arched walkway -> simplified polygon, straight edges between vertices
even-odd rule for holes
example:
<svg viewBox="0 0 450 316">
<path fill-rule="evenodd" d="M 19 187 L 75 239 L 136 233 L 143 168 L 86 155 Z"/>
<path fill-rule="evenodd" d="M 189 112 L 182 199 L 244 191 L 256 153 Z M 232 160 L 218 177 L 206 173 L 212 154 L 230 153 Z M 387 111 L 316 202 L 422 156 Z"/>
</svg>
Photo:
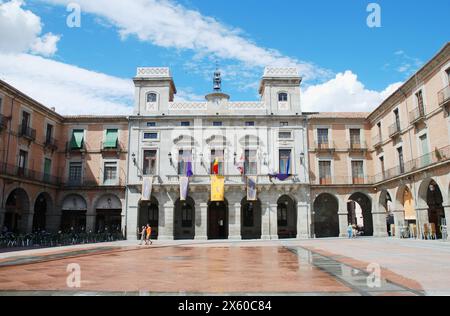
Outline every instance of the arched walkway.
<svg viewBox="0 0 450 316">
<path fill-rule="evenodd" d="M 226 200 L 222 202 L 209 202 L 208 207 L 208 240 L 215 240 L 228 239 L 229 231 L 228 222 L 229 212 L 228 207 L 228 203 Z"/>
<path fill-rule="evenodd" d="M 62 205 L 61 229 L 63 232 L 78 231 L 85 231 L 86 227 L 86 221 L 87 205 L 86 201 L 82 196 L 75 194 L 70 194 L 64 198 Z"/>
<path fill-rule="evenodd" d="M 359 233 L 364 236 L 373 236 L 373 224 L 372 209 L 372 205 L 371 201 L 369 197 L 363 193 L 358 192 L 351 195 L 348 202 L 349 223 L 357 225 Z"/>
<path fill-rule="evenodd" d="M 110 232 L 122 232 L 122 204 L 120 200 L 116 195 L 111 194 L 107 194 L 100 197 L 97 201 L 95 205 L 96 215 L 96 231 L 99 232 L 109 231 Z"/>
<path fill-rule="evenodd" d="M 425 204 L 428 209 L 428 223 L 431 224 L 430 230 L 431 230 L 435 233 L 437 238 L 442 238 L 440 228 L 445 222 L 445 212 L 443 206 L 443 198 L 442 193 L 440 187 L 437 182 L 432 179 L 429 179 L 422 182 L 419 188 L 419 200 L 421 206 L 424 206 Z M 420 228 L 425 231 L 425 226 Z M 422 226 L 424 225 L 422 222 Z"/>
<path fill-rule="evenodd" d="M 32 228 L 33 232 L 38 232 L 43 230 L 47 230 L 47 218 L 49 214 L 53 208 L 53 203 L 51 198 L 49 194 L 44 192 L 44 193 L 39 194 L 35 202 L 33 220 L 33 224 Z"/>
<path fill-rule="evenodd" d="M 262 219 L 261 204 L 260 200 L 254 201 L 247 201 L 247 198 L 244 198 L 241 202 L 241 231 L 242 239 L 261 239 L 262 231 Z"/>
<path fill-rule="evenodd" d="M 195 236 L 195 203 L 192 198 L 188 197 L 185 202 L 178 199 L 175 204 L 174 217 L 174 240 L 193 240 Z"/>
<path fill-rule="evenodd" d="M 395 224 L 394 215 L 392 211 L 392 203 L 393 201 L 390 194 L 387 190 L 382 190 L 379 200 L 379 208 L 385 212 L 386 218 L 386 228 L 389 235 L 389 236 L 393 236 L 395 232 L 394 226 L 393 225 Z"/>
<path fill-rule="evenodd" d="M 291 238 L 296 238 L 297 234 L 297 204 L 295 200 L 291 197 L 287 195 L 283 195 L 278 199 L 277 204 L 277 214 L 278 232 L 278 236 L 280 239 Z"/>
<path fill-rule="evenodd" d="M 28 228 L 28 219 L 30 208 L 30 204 L 28 195 L 23 189 L 19 188 L 12 191 L 8 196 L 5 206 L 5 211 L 4 226 L 11 232 L 22 233 L 27 232 Z"/>
<path fill-rule="evenodd" d="M 339 220 L 338 209 L 339 211 L 338 201 L 336 197 L 332 195 L 327 193 L 323 193 L 316 198 L 314 202 L 314 229 L 316 238 L 335 237 L 339 237 Z"/>
<path fill-rule="evenodd" d="M 156 198 L 152 197 L 149 201 L 141 201 L 139 204 L 139 216 L 138 220 L 139 230 L 141 231 L 143 226 L 146 226 L 148 223 L 152 228 L 152 234 L 151 238 L 156 240 L 158 236 L 159 216 L 159 203 Z"/>
</svg>

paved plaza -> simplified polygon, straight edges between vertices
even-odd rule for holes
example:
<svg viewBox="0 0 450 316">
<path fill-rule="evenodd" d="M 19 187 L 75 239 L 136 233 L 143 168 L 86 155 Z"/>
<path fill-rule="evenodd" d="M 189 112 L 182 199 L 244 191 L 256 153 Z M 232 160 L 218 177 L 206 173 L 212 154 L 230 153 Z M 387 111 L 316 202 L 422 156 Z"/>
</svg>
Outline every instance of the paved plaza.
<svg viewBox="0 0 450 316">
<path fill-rule="evenodd" d="M 381 238 L 355 239 L 357 240 L 332 239 L 296 241 L 188 242 L 156 242 L 150 247 L 140 246 L 131 242 L 124 242 L 0 253 L 0 295 L 249 295 L 408 295 L 450 295 L 450 243 L 439 241 L 404 240 Z M 80 288 L 68 286 L 67 280 L 71 272 L 66 269 L 73 263 L 80 267 Z M 380 283 L 373 277 L 380 266 Z M 368 266 L 376 269 L 367 271 Z"/>
</svg>

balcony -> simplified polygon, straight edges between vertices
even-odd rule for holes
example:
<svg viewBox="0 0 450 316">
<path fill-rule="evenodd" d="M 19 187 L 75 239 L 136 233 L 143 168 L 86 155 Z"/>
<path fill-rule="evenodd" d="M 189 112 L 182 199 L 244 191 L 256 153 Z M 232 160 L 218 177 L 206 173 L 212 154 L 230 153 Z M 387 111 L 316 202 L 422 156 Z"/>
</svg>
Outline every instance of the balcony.
<svg viewBox="0 0 450 316">
<path fill-rule="evenodd" d="M 1 130 L 6 129 L 7 125 L 8 118 L 0 114 L 0 131 L 3 131 Z"/>
<path fill-rule="evenodd" d="M 425 112 L 423 107 L 417 107 L 409 113 L 409 117 L 411 125 L 412 124 L 417 124 L 425 120 Z"/>
<path fill-rule="evenodd" d="M 382 139 L 381 135 L 376 135 L 376 136 L 372 138 L 372 143 L 375 149 L 376 148 L 381 147 L 382 143 Z"/>
<path fill-rule="evenodd" d="M 319 185 L 323 186 L 334 185 L 368 185 L 372 183 L 372 179 L 369 177 L 363 176 L 365 177 L 352 177 L 344 176 L 328 177 L 324 178 L 318 177 L 317 178 L 313 175 L 311 174 L 310 176 L 312 185 Z"/>
<path fill-rule="evenodd" d="M 439 106 L 443 107 L 447 112 L 448 108 L 449 104 L 450 106 L 450 86 L 445 87 L 445 88 L 438 92 L 438 100 Z"/>
<path fill-rule="evenodd" d="M 8 164 L 0 163 L 0 175 L 4 175 L 34 181 L 52 185 L 58 185 L 61 183 L 60 178 L 47 174 L 33 170 L 25 168 L 20 167 L 16 165 L 12 165 Z"/>
<path fill-rule="evenodd" d="M 83 142 L 81 146 L 82 147 L 76 147 L 71 145 L 71 142 L 66 142 L 66 153 L 85 153 L 86 151 L 85 143 Z"/>
<path fill-rule="evenodd" d="M 352 142 L 348 142 L 348 150 L 351 152 L 357 152 L 362 153 L 367 151 L 368 149 L 367 144 L 366 142 L 356 141 L 350 141 Z"/>
<path fill-rule="evenodd" d="M 450 160 L 450 146 L 446 146 L 448 147 L 441 148 L 417 158 L 404 163 L 403 165 L 399 165 L 376 175 L 373 180 L 374 183 L 377 183 L 401 176 L 405 174 L 420 170 L 424 168 L 432 166 L 437 164 L 443 162 Z"/>
<path fill-rule="evenodd" d="M 331 154 L 335 152 L 336 149 L 335 148 L 334 142 L 330 142 L 326 143 L 315 142 L 315 145 L 314 150 L 319 153 L 327 153 Z"/>
<path fill-rule="evenodd" d="M 36 130 L 24 125 L 19 125 L 19 137 L 21 137 L 26 139 L 30 141 L 34 141 L 36 138 Z"/>
<path fill-rule="evenodd" d="M 58 148 L 58 143 L 56 139 L 48 137 L 46 139 L 44 144 L 45 148 L 49 149 L 53 151 L 56 151 Z"/>
<path fill-rule="evenodd" d="M 390 138 L 394 138 L 400 135 L 401 131 L 400 124 L 396 122 L 397 123 L 395 123 L 388 127 L 389 132 L 389 136 Z"/>
<path fill-rule="evenodd" d="M 104 142 L 101 142 L 101 146 L 100 146 L 102 154 L 103 153 L 118 153 L 122 152 L 122 149 L 123 147 L 121 143 L 117 142 L 115 146 L 112 146 Z"/>
</svg>

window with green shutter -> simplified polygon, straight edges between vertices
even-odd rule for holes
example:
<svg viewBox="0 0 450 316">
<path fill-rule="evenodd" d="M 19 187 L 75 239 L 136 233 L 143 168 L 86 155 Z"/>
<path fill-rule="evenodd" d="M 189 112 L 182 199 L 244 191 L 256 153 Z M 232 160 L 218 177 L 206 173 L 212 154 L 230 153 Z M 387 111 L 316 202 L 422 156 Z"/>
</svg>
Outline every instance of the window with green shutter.
<svg viewBox="0 0 450 316">
<path fill-rule="evenodd" d="M 51 170 L 51 160 L 47 158 L 45 158 L 44 165 L 44 181 L 47 182 L 50 180 Z"/>
<path fill-rule="evenodd" d="M 73 130 L 72 136 L 70 144 L 70 148 L 73 149 L 81 149 L 83 148 L 84 138 L 84 130 Z"/>
<path fill-rule="evenodd" d="M 118 130 L 116 129 L 108 129 L 106 132 L 106 140 L 105 138 L 104 148 L 117 148 L 118 142 Z"/>
</svg>

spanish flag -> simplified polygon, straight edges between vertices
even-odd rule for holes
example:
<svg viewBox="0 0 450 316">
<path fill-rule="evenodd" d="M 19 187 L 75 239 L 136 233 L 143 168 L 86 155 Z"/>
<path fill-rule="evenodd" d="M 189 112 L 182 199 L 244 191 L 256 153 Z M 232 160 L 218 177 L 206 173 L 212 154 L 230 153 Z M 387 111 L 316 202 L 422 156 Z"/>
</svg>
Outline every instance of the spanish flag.
<svg viewBox="0 0 450 316">
<path fill-rule="evenodd" d="M 214 202 L 220 202 L 224 201 L 224 197 L 225 189 L 224 184 L 225 186 L 225 178 L 222 176 L 215 175 L 211 176 L 211 201 Z"/>
<path fill-rule="evenodd" d="M 219 162 L 217 158 L 215 158 L 213 164 L 213 173 L 214 175 L 218 175 L 219 173 Z"/>
</svg>

